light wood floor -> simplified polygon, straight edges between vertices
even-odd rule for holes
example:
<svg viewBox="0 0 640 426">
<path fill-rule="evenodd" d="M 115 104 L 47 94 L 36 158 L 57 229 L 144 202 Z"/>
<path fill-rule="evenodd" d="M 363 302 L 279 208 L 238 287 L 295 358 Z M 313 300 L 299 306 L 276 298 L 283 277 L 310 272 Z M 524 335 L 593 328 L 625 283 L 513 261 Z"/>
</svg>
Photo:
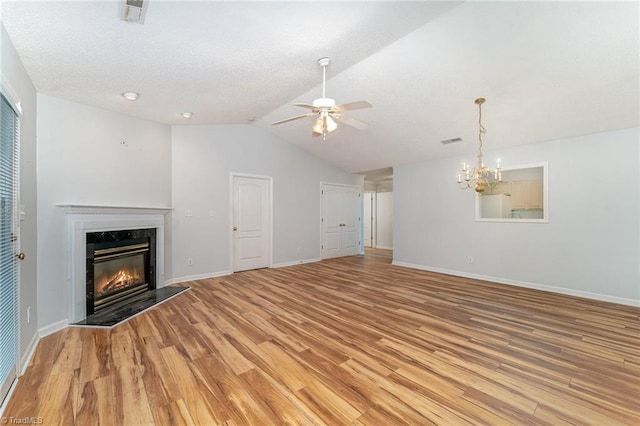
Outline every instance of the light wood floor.
<svg viewBox="0 0 640 426">
<path fill-rule="evenodd" d="M 44 424 L 112 425 L 317 424 L 417 425 L 432 424 L 640 424 L 640 309 L 390 266 L 390 252 L 370 249 L 369 254 L 279 269 L 250 271 L 226 277 L 190 282 L 191 290 L 109 331 L 71 327 L 42 339 L 26 374 L 21 378 L 3 416 L 42 417 Z"/>
</svg>

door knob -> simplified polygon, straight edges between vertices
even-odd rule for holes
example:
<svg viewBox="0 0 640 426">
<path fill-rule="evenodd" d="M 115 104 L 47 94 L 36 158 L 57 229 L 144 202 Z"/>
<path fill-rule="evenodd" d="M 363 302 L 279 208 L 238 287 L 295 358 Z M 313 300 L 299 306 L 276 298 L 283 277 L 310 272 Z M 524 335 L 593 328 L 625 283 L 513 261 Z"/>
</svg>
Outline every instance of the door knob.
<svg viewBox="0 0 640 426">
<path fill-rule="evenodd" d="M 20 260 L 24 260 L 25 258 L 25 254 L 22 252 L 18 254 L 16 254 L 16 257 Z"/>
<path fill-rule="evenodd" d="M 235 226 L 233 227 L 233 231 L 237 231 L 238 228 Z"/>
</svg>

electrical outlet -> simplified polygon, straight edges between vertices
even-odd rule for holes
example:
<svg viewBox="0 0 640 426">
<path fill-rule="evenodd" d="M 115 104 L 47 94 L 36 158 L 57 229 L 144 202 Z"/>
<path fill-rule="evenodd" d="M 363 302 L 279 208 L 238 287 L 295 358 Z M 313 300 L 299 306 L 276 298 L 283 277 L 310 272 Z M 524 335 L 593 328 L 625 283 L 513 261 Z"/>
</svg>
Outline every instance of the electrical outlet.
<svg viewBox="0 0 640 426">
<path fill-rule="evenodd" d="M 209 216 L 212 217 L 214 217 L 215 213 L 214 210 L 210 210 L 209 212 Z"/>
<path fill-rule="evenodd" d="M 468 263 L 471 264 L 475 261 L 474 260 L 472 256 L 469 256 L 468 259 Z"/>
<path fill-rule="evenodd" d="M 193 215 L 193 211 L 189 209 L 188 209 L 186 210 L 185 211 L 185 217 L 192 217 Z"/>
<path fill-rule="evenodd" d="M 193 260 L 192 258 L 188 258 L 187 260 L 187 264 L 188 266 L 192 266 L 193 264 Z"/>
</svg>

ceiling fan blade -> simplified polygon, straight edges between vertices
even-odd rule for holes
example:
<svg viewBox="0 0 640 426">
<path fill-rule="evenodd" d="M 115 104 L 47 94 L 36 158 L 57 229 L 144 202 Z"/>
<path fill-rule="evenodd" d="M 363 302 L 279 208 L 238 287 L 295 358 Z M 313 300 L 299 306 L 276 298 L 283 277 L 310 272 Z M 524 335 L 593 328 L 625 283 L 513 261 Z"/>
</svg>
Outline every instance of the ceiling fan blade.
<svg viewBox="0 0 640 426">
<path fill-rule="evenodd" d="M 276 125 L 291 121 L 292 121 L 309 117 L 314 116 L 317 114 L 313 112 L 312 112 L 310 113 L 309 113 L 289 118 L 275 122 L 272 123 L 272 125 Z"/>
<path fill-rule="evenodd" d="M 357 102 L 352 102 L 335 106 L 333 109 L 337 111 L 344 111 L 360 109 L 369 108 L 373 107 L 373 105 L 367 101 L 355 101 Z"/>
<path fill-rule="evenodd" d="M 296 104 L 292 104 L 295 106 L 306 108 L 311 110 L 316 113 L 320 110 L 315 106 L 311 104 L 302 103 L 298 103 Z"/>
<path fill-rule="evenodd" d="M 319 132 L 312 131 L 312 137 L 318 137 L 322 136 L 322 133 L 317 133 Z"/>
<path fill-rule="evenodd" d="M 360 130 L 366 130 L 370 127 L 367 123 L 341 114 L 332 114 L 332 117 L 337 120 L 343 123 L 351 126 Z"/>
</svg>

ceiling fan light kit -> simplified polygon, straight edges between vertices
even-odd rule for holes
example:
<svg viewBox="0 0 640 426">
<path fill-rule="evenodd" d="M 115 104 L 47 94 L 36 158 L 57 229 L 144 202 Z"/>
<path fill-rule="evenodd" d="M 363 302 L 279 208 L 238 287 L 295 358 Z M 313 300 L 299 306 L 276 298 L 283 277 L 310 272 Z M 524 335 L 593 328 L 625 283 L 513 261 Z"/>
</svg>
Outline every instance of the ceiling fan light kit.
<svg viewBox="0 0 640 426">
<path fill-rule="evenodd" d="M 367 101 L 358 101 L 337 105 L 334 99 L 326 98 L 326 68 L 330 62 L 329 57 L 324 57 L 317 60 L 318 64 L 323 68 L 323 76 L 322 97 L 314 100 L 311 104 L 295 104 L 293 105 L 311 110 L 311 112 L 274 122 L 272 125 L 277 125 L 300 119 L 312 117 L 317 117 L 312 126 L 312 137 L 322 136 L 324 141 L 327 135 L 337 129 L 338 121 L 364 131 L 368 128 L 368 124 L 356 119 L 345 116 L 341 113 L 348 110 L 371 108 L 372 104 Z"/>
</svg>

